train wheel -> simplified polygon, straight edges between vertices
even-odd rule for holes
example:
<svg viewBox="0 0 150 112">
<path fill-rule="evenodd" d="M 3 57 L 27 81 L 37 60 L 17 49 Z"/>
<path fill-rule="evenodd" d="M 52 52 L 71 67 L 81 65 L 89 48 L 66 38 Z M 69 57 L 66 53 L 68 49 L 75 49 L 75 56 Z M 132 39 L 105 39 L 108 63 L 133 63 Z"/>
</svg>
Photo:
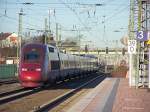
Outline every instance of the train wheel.
<svg viewBox="0 0 150 112">
<path fill-rule="evenodd" d="M 42 86 L 40 87 L 44 89 L 45 89 L 51 85 L 47 82 L 44 82 Z"/>
</svg>

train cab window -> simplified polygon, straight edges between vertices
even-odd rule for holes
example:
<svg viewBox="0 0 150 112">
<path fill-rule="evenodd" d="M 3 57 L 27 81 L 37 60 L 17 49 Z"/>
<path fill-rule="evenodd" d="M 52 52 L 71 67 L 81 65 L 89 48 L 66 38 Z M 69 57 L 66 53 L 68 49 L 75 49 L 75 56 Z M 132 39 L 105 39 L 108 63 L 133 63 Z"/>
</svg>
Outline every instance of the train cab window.
<svg viewBox="0 0 150 112">
<path fill-rule="evenodd" d="M 49 49 L 49 52 L 54 52 L 54 48 L 51 47 L 47 48 Z"/>
<path fill-rule="evenodd" d="M 34 51 L 27 53 L 24 55 L 24 61 L 32 61 L 32 62 L 36 61 L 37 62 L 40 58 L 40 56 L 38 52 L 32 52 Z"/>
</svg>

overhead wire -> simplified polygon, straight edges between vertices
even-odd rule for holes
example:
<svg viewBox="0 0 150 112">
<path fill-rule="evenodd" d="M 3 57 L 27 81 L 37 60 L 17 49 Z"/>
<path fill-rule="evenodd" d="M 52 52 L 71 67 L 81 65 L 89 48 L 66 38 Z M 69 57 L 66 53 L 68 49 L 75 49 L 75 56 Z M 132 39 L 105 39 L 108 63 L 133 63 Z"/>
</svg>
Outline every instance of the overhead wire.
<svg viewBox="0 0 150 112">
<path fill-rule="evenodd" d="M 113 18 L 118 16 L 118 14 L 122 14 L 121 13 L 126 11 L 125 8 L 126 10 L 129 6 L 130 5 L 126 6 L 123 8 L 119 10 L 117 10 L 117 12 L 112 14 L 112 15 L 107 18 L 106 17 L 106 22 L 109 22 L 107 21 Z"/>
<path fill-rule="evenodd" d="M 83 24 L 83 26 L 86 30 L 86 25 L 83 23 L 81 19 L 78 15 L 76 11 L 69 6 L 70 5 L 64 4 L 66 3 L 61 0 L 58 0 L 63 4 L 74 13 L 77 18 L 81 24 L 82 26 Z M 86 31 L 91 35 L 92 35 L 88 30 Z"/>
<path fill-rule="evenodd" d="M 73 9 L 70 5 L 76 5 L 76 6 L 73 7 L 77 7 L 77 4 L 78 3 L 71 3 L 65 2 L 61 0 L 58 0 L 61 2 L 59 3 L 41 3 L 43 2 L 39 3 L 33 3 L 36 5 L 40 6 L 40 4 L 42 8 L 42 5 L 52 4 L 53 5 L 54 4 L 58 5 L 59 4 L 63 5 L 67 8 L 68 8 L 72 11 L 79 21 L 84 28 L 88 27 L 87 26 L 79 16 L 77 12 L 75 12 L 77 11 Z M 113 19 L 111 18 L 116 18 L 116 14 L 117 15 L 119 14 L 117 12 L 113 14 L 107 18 L 106 18 L 105 22 L 107 22 L 111 20 Z M 115 1 L 116 0 L 107 0 L 108 3 Z M 86 31 L 90 34 L 91 36 L 91 32 L 90 31 Z M 15 4 L 23 4 L 21 3 L 12 3 Z M 30 5 L 26 3 L 26 4 L 23 5 Z M 9 5 L 11 2 L 8 2 Z M 124 11 L 120 12 L 122 11 L 119 12 L 121 13 Z M 30 16 L 29 14 L 28 18 Z M 34 19 L 31 17 L 30 17 L 30 18 Z M 108 5 L 110 4 L 105 4 Z M 82 6 L 81 4 L 80 6 Z M 44 7 L 46 7 L 45 5 Z M 65 11 L 65 8 L 64 9 Z"/>
<path fill-rule="evenodd" d="M 78 17 L 78 14 L 75 12 L 75 10 L 72 10 L 72 8 L 69 7 L 71 11 L 72 10 L 75 14 Z M 86 26 L 82 23 L 82 21 L 80 20 L 80 18 L 78 18 L 79 20 L 82 23 L 83 26 Z M 60 1 L 60 0 L 59 0 Z M 67 7 L 68 7 L 68 6 Z M 89 31 L 88 31 L 89 32 Z M 91 33 L 90 34 L 91 34 Z M 93 35 L 92 36 L 93 36 Z"/>
<path fill-rule="evenodd" d="M 17 22 L 18 24 L 18 20 L 15 18 L 5 15 L 4 15 L 0 13 L 0 15 L 9 19 Z M 34 25 L 27 22 L 22 23 L 31 27 L 32 26 L 33 27 L 37 27 L 37 25 Z M 38 27 L 39 27 L 39 26 L 38 25 Z"/>
<path fill-rule="evenodd" d="M 2 14 L 0 13 L 1 16 L 0 17 L 5 17 L 9 19 L 9 20 L 13 20 L 13 21 L 17 22 L 19 21 L 15 18 L 11 17 L 7 15 L 7 10 L 10 8 L 7 8 L 7 4 L 8 4 L 10 3 L 6 1 L 8 0 L 5 0 L 5 9 L 4 7 L 5 11 L 5 14 Z M 29 26 L 32 27 L 30 26 L 34 27 L 32 26 L 37 27 L 37 25 L 34 25 L 27 22 L 22 23 L 26 25 L 24 26 Z M 18 5 L 18 4 L 17 3 L 17 5 Z M 15 9 L 16 9 L 16 8 L 15 7 Z M 39 27 L 39 26 L 38 25 L 38 27 Z"/>
<path fill-rule="evenodd" d="M 114 0 L 107 0 L 106 3 L 106 4 L 108 3 L 111 4 L 109 3 L 116 1 Z"/>
<path fill-rule="evenodd" d="M 119 8 L 118 7 L 116 8 L 117 9 L 117 12 L 113 13 L 111 16 L 108 17 L 105 19 L 105 23 L 112 20 L 112 18 L 116 18 L 121 13 L 126 11 L 125 9 L 128 8 L 129 5 L 128 6 L 126 6 L 122 9 L 122 6 L 121 7 L 119 6 L 120 8 Z M 105 38 L 103 33 L 103 43 L 106 38 L 106 37 Z M 105 31 L 106 30 L 105 25 L 104 25 L 104 33 L 107 32 Z M 99 24 L 96 25 L 96 26 L 94 26 L 93 28 L 98 26 Z M 107 3 L 104 3 L 104 4 L 107 4 L 105 6 L 109 5 Z M 110 3 L 109 1 L 108 3 Z M 118 9 L 120 9 L 119 11 Z M 112 0 L 115 1 L 115 0 Z M 104 24 L 102 23 L 102 24 Z M 120 8 L 121 8 L 121 9 Z M 101 24 L 101 23 L 100 23 Z M 106 42 L 105 43 L 106 43 Z"/>
<path fill-rule="evenodd" d="M 83 26 L 85 26 L 81 19 L 80 19 L 78 15 L 75 11 L 76 10 L 74 10 L 68 5 L 65 4 L 76 4 L 78 3 L 67 3 L 66 1 L 66 3 L 61 0 L 61 2 L 62 3 L 48 3 L 51 4 L 64 4 L 66 6 L 68 6 L 66 7 L 73 11 L 78 18 L 80 22 L 81 22 Z M 107 18 L 107 20 L 111 19 L 113 17 L 115 17 L 113 16 L 117 14 L 116 13 L 111 16 L 112 17 Z M 46 3 L 34 3 L 37 4 L 48 4 Z M 112 3 L 112 1 L 116 1 L 115 0 L 111 0 Z M 107 0 L 109 1 L 111 1 L 109 0 Z M 59 0 L 59 1 L 60 1 L 60 0 Z M 110 2 L 109 2 L 109 3 L 110 3 Z"/>
<path fill-rule="evenodd" d="M 128 5 L 122 8 L 121 6 L 121 10 L 120 8 L 116 8 L 117 10 L 116 12 L 111 14 L 110 16 L 106 18 L 105 22 L 108 22 L 109 21 L 113 18 L 117 17 L 120 13 L 122 13 L 126 11 L 125 9 L 126 9 L 130 6 Z M 100 23 L 101 25 L 101 22 Z M 119 10 L 118 10 L 118 9 L 119 9 Z"/>
</svg>

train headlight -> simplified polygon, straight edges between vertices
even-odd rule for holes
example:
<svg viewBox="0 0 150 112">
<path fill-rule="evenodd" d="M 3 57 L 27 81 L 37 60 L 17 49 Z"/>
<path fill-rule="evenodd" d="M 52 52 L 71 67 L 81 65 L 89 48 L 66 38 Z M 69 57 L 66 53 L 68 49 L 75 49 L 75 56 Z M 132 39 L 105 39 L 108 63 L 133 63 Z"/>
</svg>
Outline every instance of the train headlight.
<svg viewBox="0 0 150 112">
<path fill-rule="evenodd" d="M 28 76 L 27 79 L 30 80 L 31 80 L 31 77 Z"/>
<path fill-rule="evenodd" d="M 34 70 L 38 71 L 41 71 L 41 68 L 37 68 Z"/>
<path fill-rule="evenodd" d="M 27 71 L 27 68 L 22 68 L 22 71 Z"/>
</svg>

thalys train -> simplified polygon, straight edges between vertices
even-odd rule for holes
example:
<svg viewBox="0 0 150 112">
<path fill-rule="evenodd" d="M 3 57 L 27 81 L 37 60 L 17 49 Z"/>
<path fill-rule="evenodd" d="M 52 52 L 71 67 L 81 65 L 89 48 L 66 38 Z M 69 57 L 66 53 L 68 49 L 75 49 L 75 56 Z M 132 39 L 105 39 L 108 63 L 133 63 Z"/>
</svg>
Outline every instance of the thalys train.
<svg viewBox="0 0 150 112">
<path fill-rule="evenodd" d="M 23 46 L 21 51 L 21 55 L 19 67 L 19 78 L 20 84 L 24 87 L 37 87 L 42 86 L 48 83 L 52 83 L 56 81 L 57 80 L 65 80 L 63 79 L 74 77 L 78 75 L 85 74 L 92 72 L 94 72 L 98 70 L 97 62 L 97 58 L 96 57 L 88 56 L 79 56 L 61 52 L 57 48 L 57 47 L 45 44 L 30 43 Z"/>
</svg>

